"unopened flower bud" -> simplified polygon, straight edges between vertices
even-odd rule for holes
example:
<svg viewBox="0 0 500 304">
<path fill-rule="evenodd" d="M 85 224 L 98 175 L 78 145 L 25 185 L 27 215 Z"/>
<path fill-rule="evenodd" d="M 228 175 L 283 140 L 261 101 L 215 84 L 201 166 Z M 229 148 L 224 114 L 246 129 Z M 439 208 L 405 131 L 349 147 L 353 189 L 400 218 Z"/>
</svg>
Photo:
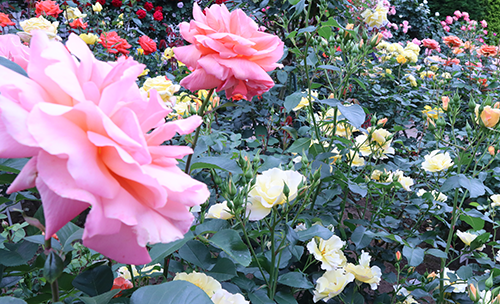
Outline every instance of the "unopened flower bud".
<svg viewBox="0 0 500 304">
<path fill-rule="evenodd" d="M 496 102 L 493 106 L 493 108 L 499 109 L 500 107 L 500 102 Z"/>
<path fill-rule="evenodd" d="M 2 221 L 2 223 L 1 224 L 4 229 L 8 227 L 9 225 L 10 224 L 6 221 Z"/>
<path fill-rule="evenodd" d="M 485 284 L 486 288 L 490 289 L 493 285 L 493 274 L 491 274 L 489 278 L 485 281 Z"/>
<path fill-rule="evenodd" d="M 290 190 L 287 184 L 285 182 L 283 188 L 283 193 L 287 199 L 288 199 L 290 192 Z"/>
<path fill-rule="evenodd" d="M 448 106 L 450 101 L 449 97 L 445 96 L 443 96 L 441 97 L 442 103 L 442 108 L 445 112 L 446 111 L 448 110 Z"/>
<path fill-rule="evenodd" d="M 468 105 L 470 111 L 474 111 L 476 106 L 476 103 L 471 99 L 468 104 Z"/>
<path fill-rule="evenodd" d="M 397 251 L 395 255 L 396 255 L 396 261 L 399 261 L 397 262 L 401 261 L 402 257 L 401 252 L 399 251 Z"/>
<path fill-rule="evenodd" d="M 381 119 L 377 121 L 377 125 L 381 126 L 381 127 L 385 126 L 386 122 L 387 124 L 388 118 L 384 118 L 382 119 Z"/>
<path fill-rule="evenodd" d="M 477 288 L 474 284 L 470 283 L 468 287 L 468 294 L 470 298 L 473 302 L 478 302 L 480 300 L 480 296 Z"/>
<path fill-rule="evenodd" d="M 446 126 L 446 122 L 443 118 L 443 117 L 440 116 L 436 122 L 436 124 L 438 127 L 442 127 L 441 128 Z"/>
</svg>

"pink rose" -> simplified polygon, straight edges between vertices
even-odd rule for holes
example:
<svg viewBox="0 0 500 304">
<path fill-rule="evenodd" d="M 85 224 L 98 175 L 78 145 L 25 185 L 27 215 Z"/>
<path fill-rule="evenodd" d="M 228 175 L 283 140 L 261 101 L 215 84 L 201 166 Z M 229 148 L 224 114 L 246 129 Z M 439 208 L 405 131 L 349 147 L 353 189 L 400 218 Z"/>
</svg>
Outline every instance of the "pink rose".
<svg viewBox="0 0 500 304">
<path fill-rule="evenodd" d="M 61 42 L 51 41 L 43 31 L 36 31 L 31 41 L 30 52 L 31 59 L 28 65 L 29 79 L 0 65 L 0 125 L 0 158 L 32 157 L 9 188 L 9 193 L 37 186 L 45 209 L 46 240 L 81 212 L 91 208 L 86 220 L 82 244 L 121 263 L 145 264 L 151 261 L 146 245 L 161 242 L 170 242 L 181 238 L 189 229 L 194 219 L 188 208 L 204 203 L 210 195 L 206 185 L 193 179 L 178 168 L 176 160 L 192 152 L 190 147 L 161 145 L 176 134 L 190 134 L 201 122 L 201 117 L 197 116 L 165 123 L 164 119 L 170 111 L 163 104 L 160 97 L 153 91 L 149 100 L 142 95 L 136 83 L 137 77 L 145 67 L 130 58 L 121 57 L 114 63 L 97 60 L 84 42 L 78 36 L 71 34 L 65 47 Z"/>
<path fill-rule="evenodd" d="M 277 62 L 283 55 L 283 43 L 277 36 L 259 31 L 258 25 L 240 9 L 229 12 L 224 4 L 220 5 L 213 5 L 202 12 L 198 4 L 194 3 L 193 8 L 194 19 L 189 23 L 184 22 L 180 24 L 180 32 L 183 38 L 188 41 L 191 45 L 174 48 L 175 57 L 193 71 L 190 75 L 183 79 L 180 84 L 191 91 L 206 89 L 217 88 L 217 91 L 225 90 L 227 97 L 242 97 L 250 100 L 253 96 L 262 94 L 275 85 L 268 72 L 273 70 L 278 66 Z"/>
<path fill-rule="evenodd" d="M 5 57 L 10 60 L 21 66 L 25 71 L 27 68 L 30 56 L 28 47 L 21 43 L 19 36 L 11 34 L 5 35 L 0 35 L 0 56 Z"/>
<path fill-rule="evenodd" d="M 483 21 L 480 21 L 481 26 L 484 28 L 488 27 L 487 26 L 487 22 L 485 20 L 481 20 Z"/>
<path fill-rule="evenodd" d="M 426 38 L 422 40 L 423 46 L 424 47 L 434 50 L 438 50 L 440 53 L 440 47 L 439 43 L 435 40 Z"/>
<path fill-rule="evenodd" d="M 462 15 L 462 13 L 458 10 L 457 9 L 454 13 L 454 15 L 458 18 L 460 18 Z"/>
<path fill-rule="evenodd" d="M 451 16 L 447 16 L 445 20 L 446 24 L 452 24 L 453 22 L 453 18 Z"/>
<path fill-rule="evenodd" d="M 419 46 L 420 46 L 422 42 L 416 38 L 413 38 L 411 42 L 416 45 Z"/>
</svg>

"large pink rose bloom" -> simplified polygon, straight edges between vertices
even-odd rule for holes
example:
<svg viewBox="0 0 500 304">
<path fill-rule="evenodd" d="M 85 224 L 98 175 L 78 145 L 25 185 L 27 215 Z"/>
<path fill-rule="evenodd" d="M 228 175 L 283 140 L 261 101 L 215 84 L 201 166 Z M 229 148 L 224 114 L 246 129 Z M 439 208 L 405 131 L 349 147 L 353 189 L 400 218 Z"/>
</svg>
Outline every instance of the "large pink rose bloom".
<svg viewBox="0 0 500 304">
<path fill-rule="evenodd" d="M 144 264 L 152 261 L 145 246 L 149 243 L 169 242 L 182 238 L 191 226 L 193 217 L 188 208 L 205 202 L 209 195 L 206 185 L 193 179 L 178 168 L 176 160 L 193 152 L 189 147 L 160 145 L 177 134 L 191 133 L 201 122 L 200 116 L 164 123 L 164 117 L 169 113 L 158 94 L 152 94 L 149 100 L 141 94 L 135 80 L 145 67 L 130 58 L 120 57 L 117 62 L 109 63 L 96 60 L 86 44 L 76 35 L 70 35 L 66 47 L 58 42 L 49 40 L 44 32 L 36 32 L 31 40 L 30 53 L 31 58 L 27 70 L 29 79 L 0 65 L 0 158 L 32 157 L 8 190 L 9 193 L 36 186 L 41 194 L 45 214 L 47 239 L 81 212 L 90 207 L 83 236 L 83 244 L 121 263 Z"/>
<path fill-rule="evenodd" d="M 180 24 L 180 32 L 183 38 L 188 41 L 191 45 L 174 48 L 175 57 L 193 71 L 190 75 L 183 79 L 180 84 L 191 91 L 216 88 L 218 92 L 224 89 L 227 97 L 239 96 L 248 99 L 268 91 L 275 84 L 267 72 L 274 70 L 278 66 L 276 62 L 282 57 L 284 44 L 277 36 L 259 31 L 258 25 L 240 9 L 229 12 L 225 5 L 213 5 L 203 12 L 198 5 L 194 2 L 193 11 L 194 20 L 189 23 L 184 22 Z"/>
<path fill-rule="evenodd" d="M 5 35 L 0 35 L 0 56 L 5 57 L 10 60 L 14 62 L 20 66 L 26 71 L 29 60 L 29 51 L 28 53 L 29 48 L 27 46 L 23 45 L 18 35 L 9 34 Z"/>
</svg>

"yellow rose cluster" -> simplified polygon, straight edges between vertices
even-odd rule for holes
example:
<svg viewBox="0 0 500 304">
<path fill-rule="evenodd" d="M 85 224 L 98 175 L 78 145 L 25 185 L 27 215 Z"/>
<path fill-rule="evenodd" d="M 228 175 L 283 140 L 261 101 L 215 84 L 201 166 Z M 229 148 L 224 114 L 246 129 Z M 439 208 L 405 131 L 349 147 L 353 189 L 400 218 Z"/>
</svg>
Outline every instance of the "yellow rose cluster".
<svg viewBox="0 0 500 304">
<path fill-rule="evenodd" d="M 218 281 L 211 277 L 203 273 L 191 272 L 193 273 L 177 273 L 173 280 L 180 280 L 187 281 L 197 286 L 203 290 L 211 299 L 215 304 L 249 304 L 250 302 L 245 300 L 244 296 L 238 293 L 236 294 L 232 294 L 225 290 Z"/>
<path fill-rule="evenodd" d="M 363 134 L 356 137 L 355 141 L 357 146 L 362 156 L 368 156 L 372 155 L 375 159 L 383 159 L 387 158 L 387 154 L 394 154 L 395 152 L 394 148 L 391 147 L 392 139 L 392 134 L 385 129 L 381 128 L 368 127 L 367 129 L 368 133 Z"/>
<path fill-rule="evenodd" d="M 60 40 L 60 36 L 57 36 L 57 30 L 60 22 L 51 22 L 42 16 L 38 17 L 29 19 L 19 23 L 23 31 L 17 33 L 20 38 L 25 42 L 30 42 L 32 35 L 31 33 L 36 30 L 41 30 L 45 32 L 50 39 Z"/>
<path fill-rule="evenodd" d="M 372 290 L 376 290 L 379 283 L 380 283 L 382 274 L 381 269 L 377 266 L 370 267 L 370 262 L 371 258 L 369 253 L 363 251 L 359 258 L 358 266 L 348 262 L 342 250 L 346 243 L 334 234 L 330 239 L 326 240 L 318 238 L 312 239 L 307 245 L 308 252 L 313 255 L 315 259 L 321 262 L 321 268 L 327 271 L 317 281 L 313 299 L 315 303 L 321 300 L 327 301 L 332 298 L 340 294 L 349 283 L 355 280 L 360 283 L 365 283 L 369 284 Z"/>
<path fill-rule="evenodd" d="M 379 170 L 374 170 L 372 173 L 371 178 L 376 181 L 384 183 L 388 182 L 389 183 L 395 181 L 399 182 L 406 191 L 411 191 L 410 187 L 415 184 L 412 178 L 404 176 L 404 174 L 401 170 L 397 170 L 394 172 L 388 171 L 384 169 L 384 172 L 383 172 Z"/>
<path fill-rule="evenodd" d="M 323 114 L 314 114 L 317 121 L 321 123 L 321 128 L 320 126 L 321 131 L 325 133 L 326 137 L 332 137 L 333 133 L 337 136 L 343 137 L 349 139 L 351 138 L 352 134 L 358 130 L 349 123 L 344 120 L 342 116 L 336 108 L 330 108 Z M 351 106 L 347 104 L 343 106 Z M 335 121 L 335 116 L 336 117 L 336 124 Z M 335 133 L 334 131 L 335 126 Z"/>
<path fill-rule="evenodd" d="M 307 106 L 309 106 L 309 103 L 313 101 L 313 97 L 318 98 L 318 92 L 316 91 L 311 91 L 311 97 L 302 97 L 299 104 L 294 108 L 293 107 L 293 111 L 297 111 Z M 306 94 L 306 92 L 302 92 L 302 93 Z"/>
<path fill-rule="evenodd" d="M 395 57 L 398 63 L 403 64 L 408 62 L 415 63 L 418 61 L 418 57 L 420 53 L 420 47 L 412 42 L 408 42 L 405 48 L 399 43 L 390 43 L 383 41 L 377 45 L 377 49 L 378 49 L 383 53 L 382 60 L 387 60 L 393 57 Z"/>
<path fill-rule="evenodd" d="M 439 153 L 442 151 L 438 150 L 434 150 L 429 154 L 424 157 L 425 161 L 422 163 L 422 167 L 425 171 L 432 172 L 439 172 L 447 169 L 452 166 L 454 164 L 448 152 L 444 153 Z"/>
</svg>

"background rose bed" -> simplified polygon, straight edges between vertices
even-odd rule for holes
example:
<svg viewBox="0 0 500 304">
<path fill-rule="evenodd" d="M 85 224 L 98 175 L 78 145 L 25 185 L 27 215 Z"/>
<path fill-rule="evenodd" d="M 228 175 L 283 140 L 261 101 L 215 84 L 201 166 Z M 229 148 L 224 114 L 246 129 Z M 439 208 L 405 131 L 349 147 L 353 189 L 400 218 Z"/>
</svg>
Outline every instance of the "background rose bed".
<svg viewBox="0 0 500 304">
<path fill-rule="evenodd" d="M 496 235 L 500 203 L 498 65 L 497 39 L 486 21 L 474 18 L 493 14 L 485 11 L 441 13 L 425 1 L 328 1 L 182 2 L 110 0 L 9 2 L 0 15 L 0 135 L 1 196 L 0 201 L 0 303 L 317 303 L 500 303 L 500 244 Z"/>
</svg>

